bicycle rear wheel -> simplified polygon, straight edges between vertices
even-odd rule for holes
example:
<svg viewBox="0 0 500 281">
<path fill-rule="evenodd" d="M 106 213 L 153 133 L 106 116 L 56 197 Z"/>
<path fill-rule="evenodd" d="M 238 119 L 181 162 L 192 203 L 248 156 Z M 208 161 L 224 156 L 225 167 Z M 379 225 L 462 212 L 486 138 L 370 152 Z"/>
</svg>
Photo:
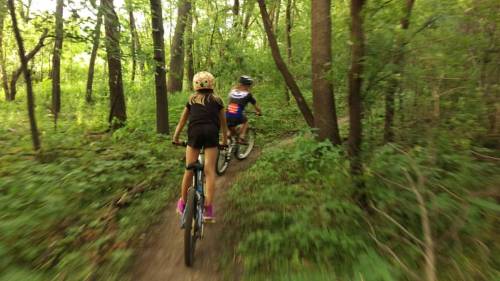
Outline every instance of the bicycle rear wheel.
<svg viewBox="0 0 500 281">
<path fill-rule="evenodd" d="M 256 132 L 253 128 L 249 128 L 247 132 L 246 140 L 246 144 L 239 144 L 235 154 L 235 156 L 238 160 L 242 160 L 247 158 L 253 149 L 255 144 Z"/>
<path fill-rule="evenodd" d="M 229 150 L 224 150 L 218 149 L 218 153 L 216 165 L 216 173 L 220 176 L 224 174 L 228 167 L 229 163 L 226 158 L 228 151 Z"/>
<path fill-rule="evenodd" d="M 185 223 L 184 227 L 185 233 L 184 232 L 185 260 L 185 264 L 189 267 L 193 265 L 194 257 L 194 253 L 196 241 L 196 221 L 195 217 L 196 199 L 195 189 L 192 186 L 188 191 L 186 206 L 185 215 Z"/>
</svg>

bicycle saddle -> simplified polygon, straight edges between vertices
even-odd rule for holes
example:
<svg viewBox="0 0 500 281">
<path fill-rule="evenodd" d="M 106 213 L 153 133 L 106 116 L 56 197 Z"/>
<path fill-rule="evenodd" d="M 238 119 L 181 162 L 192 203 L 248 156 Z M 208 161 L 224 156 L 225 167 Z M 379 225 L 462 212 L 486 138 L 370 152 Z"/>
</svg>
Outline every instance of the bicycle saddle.
<svg viewBox="0 0 500 281">
<path fill-rule="evenodd" d="M 202 165 L 199 161 L 195 161 L 197 162 L 192 163 L 188 165 L 187 165 L 186 169 L 189 170 L 203 170 L 203 163 Z"/>
</svg>

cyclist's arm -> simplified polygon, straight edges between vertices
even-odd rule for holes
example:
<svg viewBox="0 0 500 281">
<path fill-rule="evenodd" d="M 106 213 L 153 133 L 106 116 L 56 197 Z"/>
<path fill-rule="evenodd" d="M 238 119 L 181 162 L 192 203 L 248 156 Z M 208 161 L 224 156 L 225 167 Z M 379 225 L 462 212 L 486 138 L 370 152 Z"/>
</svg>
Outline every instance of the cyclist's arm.
<svg viewBox="0 0 500 281">
<path fill-rule="evenodd" d="M 188 119 L 189 115 L 189 109 L 186 107 L 185 107 L 182 113 L 181 117 L 177 126 L 173 137 L 173 141 L 177 143 L 179 142 L 179 137 Z"/>
<path fill-rule="evenodd" d="M 221 108 L 219 112 L 220 126 L 222 130 L 222 143 L 223 145 L 227 145 L 227 140 L 228 130 L 227 126 L 226 113 L 225 108 Z"/>
<path fill-rule="evenodd" d="M 258 115 L 262 115 L 262 113 L 261 109 L 256 102 L 254 105 L 253 103 L 254 109 L 255 107 L 256 112 Z"/>
<path fill-rule="evenodd" d="M 248 97 L 248 102 L 249 102 L 253 105 L 255 109 L 257 114 L 260 115 L 262 114 L 260 113 L 262 113 L 260 108 L 257 103 L 256 99 L 254 98 L 252 94 L 249 94 Z"/>
</svg>

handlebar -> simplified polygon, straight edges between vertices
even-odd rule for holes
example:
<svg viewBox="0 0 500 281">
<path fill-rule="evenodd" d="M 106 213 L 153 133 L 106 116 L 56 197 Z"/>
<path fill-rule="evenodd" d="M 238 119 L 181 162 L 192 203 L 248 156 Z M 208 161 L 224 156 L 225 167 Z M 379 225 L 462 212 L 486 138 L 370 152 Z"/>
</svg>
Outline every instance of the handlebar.
<svg viewBox="0 0 500 281">
<path fill-rule="evenodd" d="M 185 147 L 187 146 L 187 142 L 185 141 L 178 142 L 172 141 L 172 144 L 175 146 L 180 146 Z"/>
<path fill-rule="evenodd" d="M 245 113 L 248 115 L 252 115 L 259 116 L 260 117 L 264 115 L 261 113 L 260 114 L 254 111 L 250 111 Z"/>
</svg>

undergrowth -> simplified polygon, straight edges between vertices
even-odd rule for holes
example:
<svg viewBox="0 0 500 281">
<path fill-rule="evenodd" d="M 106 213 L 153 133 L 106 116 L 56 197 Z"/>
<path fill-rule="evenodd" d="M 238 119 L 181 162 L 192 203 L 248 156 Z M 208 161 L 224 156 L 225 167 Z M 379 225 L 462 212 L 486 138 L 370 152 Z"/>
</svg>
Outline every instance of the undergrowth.
<svg viewBox="0 0 500 281">
<path fill-rule="evenodd" d="M 470 150 L 456 151 L 445 145 L 434 147 L 417 146 L 409 148 L 387 145 L 376 150 L 366 161 L 364 181 L 372 204 L 371 212 L 362 209 L 352 200 L 355 189 L 350 179 L 348 163 L 342 149 L 301 136 L 290 142 L 268 148 L 254 166 L 242 175 L 229 193 L 230 207 L 225 217 L 228 238 L 237 244 L 235 259 L 243 269 L 245 280 L 421 280 L 425 266 L 424 251 L 427 246 L 422 228 L 422 207 L 416 199 L 416 192 L 422 196 L 430 225 L 433 244 L 432 252 L 436 257 L 436 274 L 440 280 L 495 280 L 498 276 L 498 262 L 499 246 L 495 228 L 498 223 L 498 204 L 486 196 L 482 196 L 480 191 L 494 188 L 500 179 L 497 166 L 473 158 Z"/>
</svg>

